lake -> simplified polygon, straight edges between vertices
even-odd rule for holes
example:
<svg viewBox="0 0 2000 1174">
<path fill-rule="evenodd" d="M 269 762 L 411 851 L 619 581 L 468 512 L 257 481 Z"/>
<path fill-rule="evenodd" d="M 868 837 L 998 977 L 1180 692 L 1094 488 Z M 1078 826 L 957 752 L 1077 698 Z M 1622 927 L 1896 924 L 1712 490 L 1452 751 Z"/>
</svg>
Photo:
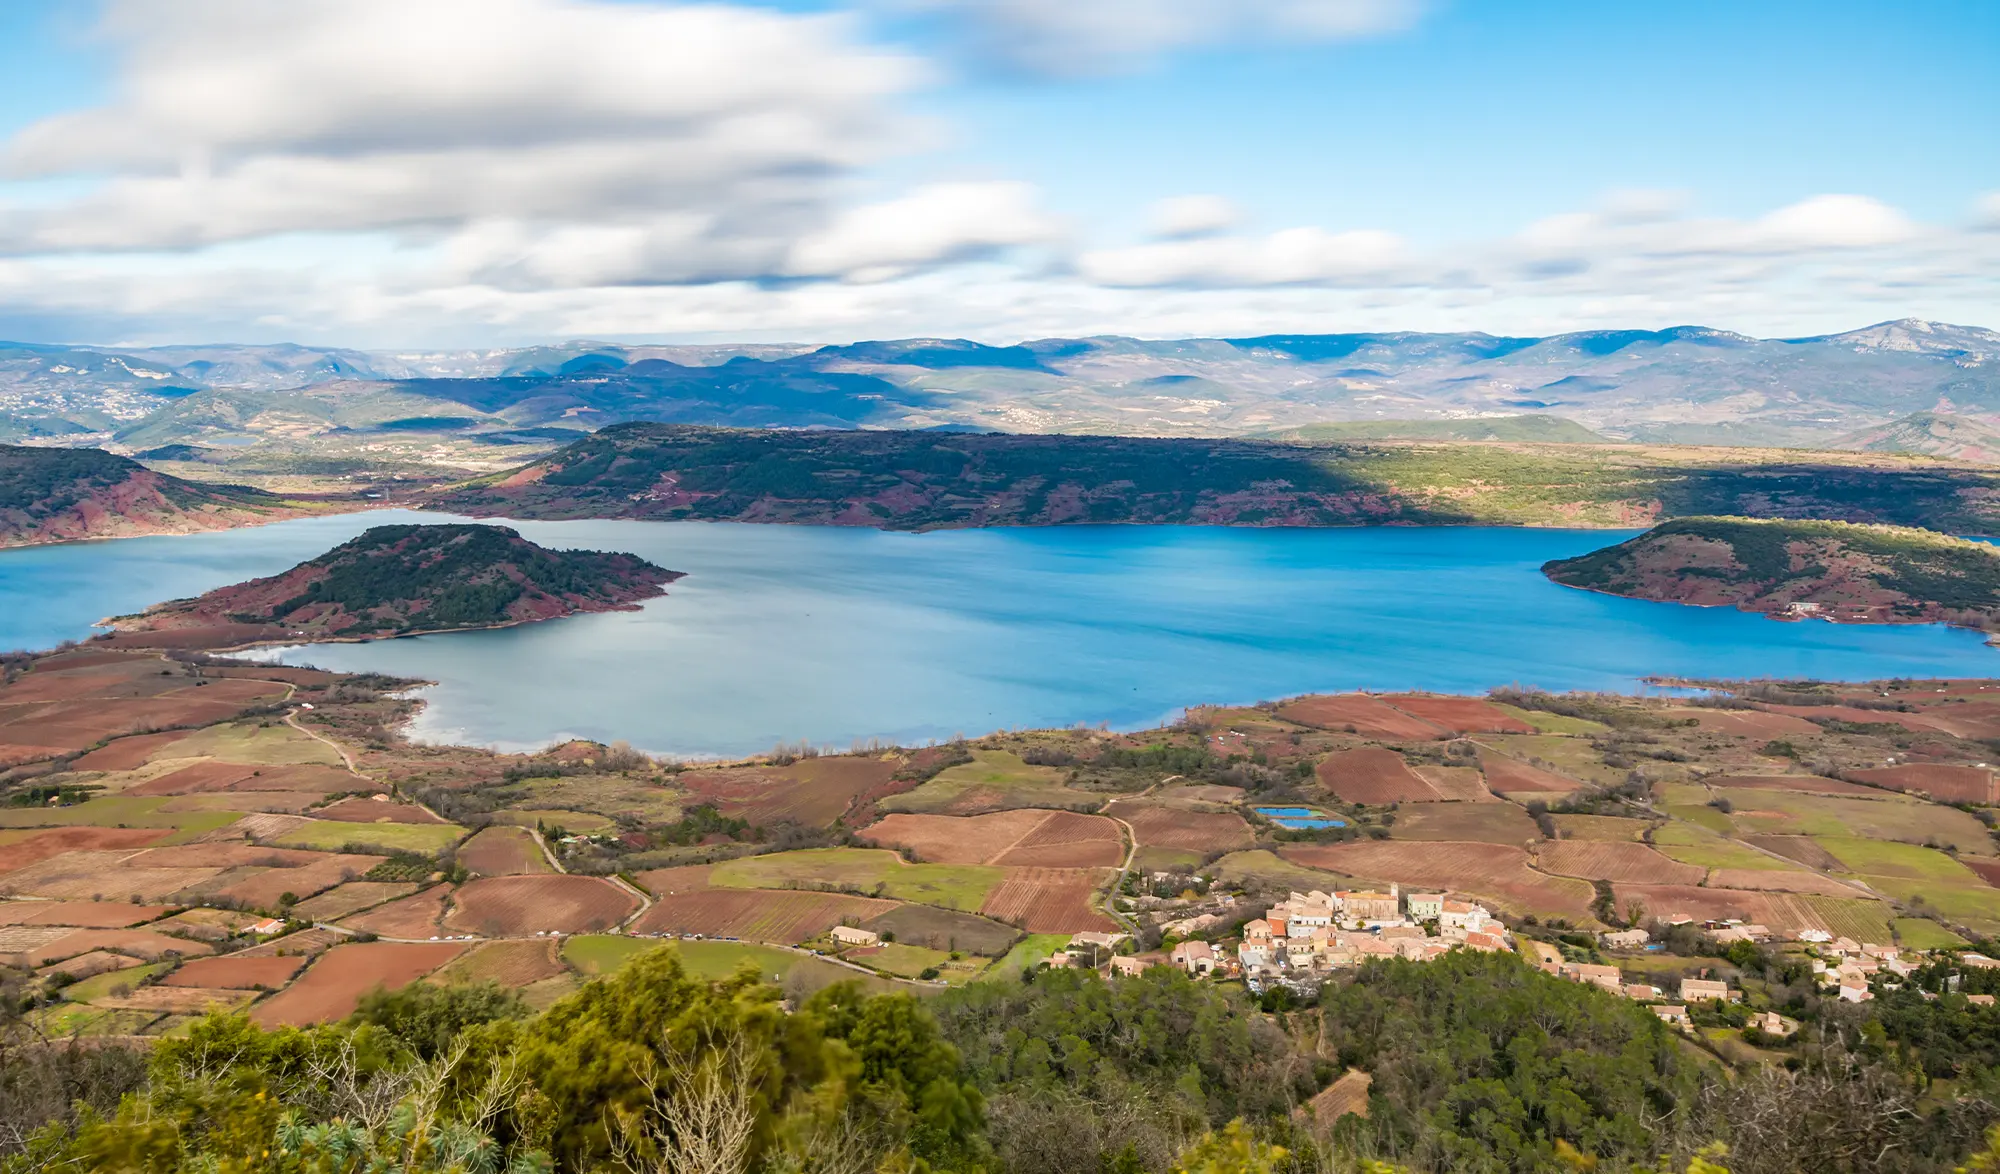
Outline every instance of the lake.
<svg viewBox="0 0 2000 1174">
<path fill-rule="evenodd" d="M 909 744 L 1007 728 L 1101 723 L 1135 729 L 1167 720 L 1186 704 L 1250 702 L 1310 691 L 1421 689 L 1475 693 L 1497 685 L 1634 690 L 1642 676 L 1870 678 L 2000 673 L 2000 656 L 1976 633 L 1939 628 L 1782 624 L 1744 613 L 1619 599 L 1555 586 L 1538 574 L 1539 564 L 1622 540 L 1624 532 L 1485 528 L 1273 529 L 1102 527 L 888 533 L 860 529 L 727 524 L 579 521 L 514 524 L 543 545 L 631 551 L 689 575 L 637 612 L 591 615 L 506 630 L 275 650 L 278 660 L 433 679 L 415 736 L 522 750 L 574 735 L 686 756 L 737 756 L 800 740 L 838 749 L 872 737 Z M 286 568 L 378 523 L 452 518 L 384 510 L 195 536 L 132 539 L 0 552 L 0 648 L 38 647 L 88 635 L 95 619 Z"/>
</svg>

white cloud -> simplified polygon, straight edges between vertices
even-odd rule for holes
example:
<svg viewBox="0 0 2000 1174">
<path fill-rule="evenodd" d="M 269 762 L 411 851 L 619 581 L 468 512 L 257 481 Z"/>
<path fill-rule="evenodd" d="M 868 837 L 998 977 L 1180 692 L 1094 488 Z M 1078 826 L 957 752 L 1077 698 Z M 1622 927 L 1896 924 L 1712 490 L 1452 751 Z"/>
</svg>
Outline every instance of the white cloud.
<svg viewBox="0 0 2000 1174">
<path fill-rule="evenodd" d="M 1976 202 L 1974 210 L 1974 223 L 1976 227 L 1991 230 L 2000 230 L 2000 190 L 1983 194 Z"/>
<path fill-rule="evenodd" d="M 548 0 L 114 0 L 101 29 L 122 63 L 114 94 L 104 105 L 49 117 L 22 130 L 0 155 L 8 175 L 88 189 L 70 198 L 0 205 L 0 253 L 188 249 L 291 233 L 386 232 L 447 241 L 442 253 L 450 274 L 505 285 L 681 282 L 783 276 L 796 256 L 813 276 L 843 276 L 833 263 L 874 274 L 1046 235 L 1021 189 L 960 185 L 911 196 L 920 239 L 901 239 L 865 209 L 838 220 L 838 199 L 858 169 L 915 144 L 918 132 L 887 101 L 926 76 L 920 61 L 855 43 L 849 20 L 716 5 Z"/>
<path fill-rule="evenodd" d="M 1768 244 L 1805 248 L 1850 248 L 1892 244 L 1909 238 L 1915 229 L 1900 211 L 1870 197 L 1854 195 L 1820 195 L 1777 210 L 1761 218 L 1756 224 Z"/>
<path fill-rule="evenodd" d="M 822 231 L 799 241 L 784 271 L 797 276 L 847 275 L 851 280 L 878 281 L 900 276 L 914 268 L 978 256 L 999 248 L 1048 242 L 1060 235 L 1059 223 L 1036 207 L 1036 191 L 1029 185 L 1013 182 L 961 182 L 926 185 L 903 198 L 848 210 Z"/>
<path fill-rule="evenodd" d="M 1087 253 L 1078 260 L 1083 275 L 1104 285 L 1134 287 L 1175 286 L 1210 287 L 1250 287 L 1309 283 L 1331 285 L 1375 284 L 1394 285 L 1404 282 L 1405 247 L 1399 236 L 1371 229 L 1334 233 L 1315 227 L 1287 229 L 1261 238 L 1215 237 L 1169 241 Z"/>
<path fill-rule="evenodd" d="M 1038 73 L 1080 75 L 1128 69 L 1175 49 L 1216 46 L 1234 41 L 1327 41 L 1379 35 L 1407 29 L 1421 17 L 1425 0 L 890 0 L 895 6 L 940 12 L 961 23 L 975 53 L 1009 67 Z"/>
<path fill-rule="evenodd" d="M 1152 206 L 1148 220 L 1150 230 L 1155 236 L 1172 239 L 1202 236 L 1221 232 L 1235 225 L 1241 218 L 1241 213 L 1230 201 L 1218 195 L 1185 195 L 1162 199 Z"/>
</svg>

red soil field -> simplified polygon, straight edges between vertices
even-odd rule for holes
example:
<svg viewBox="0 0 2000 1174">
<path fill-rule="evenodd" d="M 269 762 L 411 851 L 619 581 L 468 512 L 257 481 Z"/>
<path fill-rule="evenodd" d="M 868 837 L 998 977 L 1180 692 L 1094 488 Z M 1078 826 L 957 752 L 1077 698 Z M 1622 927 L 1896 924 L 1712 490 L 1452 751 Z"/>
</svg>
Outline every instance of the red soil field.
<svg viewBox="0 0 2000 1174">
<path fill-rule="evenodd" d="M 80 826 L 50 829 L 11 843 L 0 845 L 0 873 L 7 873 L 33 865 L 70 851 L 85 850 L 139 849 L 174 835 L 173 829 L 137 829 L 84 827 Z"/>
<path fill-rule="evenodd" d="M 473 873 L 482 876 L 507 876 L 548 873 L 552 870 L 529 829 L 495 824 L 475 833 L 457 850 L 456 859 Z"/>
<path fill-rule="evenodd" d="M 36 972 L 38 976 L 45 977 L 59 973 L 66 974 L 77 980 L 140 965 L 140 960 L 104 951 L 92 951 L 44 967 Z"/>
<path fill-rule="evenodd" d="M 173 796 L 228 790 L 230 785 L 251 778 L 260 768 L 254 765 L 222 762 L 200 762 L 125 789 L 124 794 L 138 796 Z"/>
<path fill-rule="evenodd" d="M 1939 802 L 1991 805 L 2000 800 L 2000 793 L 1996 793 L 1994 772 L 1986 769 L 1936 764 L 1906 764 L 1893 767 L 1854 771 L 1855 778 L 1901 792 L 1921 794 Z"/>
<path fill-rule="evenodd" d="M 1986 883 L 2000 888 L 2000 861 L 1980 859 L 1968 856 L 1960 856 L 1960 862 L 1970 869 Z"/>
<path fill-rule="evenodd" d="M 1675 861 L 1645 844 L 1607 841 L 1559 841 L 1539 844 L 1534 861 L 1543 871 L 1594 880 L 1627 881 L 1638 883 L 1701 884 L 1708 869 Z"/>
<path fill-rule="evenodd" d="M 278 989 L 291 980 L 309 961 L 301 955 L 249 957 L 241 955 L 231 956 L 197 959 L 185 963 L 161 980 L 161 985 L 230 989 Z"/>
<path fill-rule="evenodd" d="M 216 894 L 257 908 L 274 909 L 279 905 L 282 895 L 288 892 L 301 900 L 347 881 L 360 877 L 380 862 L 380 858 L 362 855 L 333 855 L 320 857 L 311 863 L 295 868 L 275 869 L 227 886 Z"/>
<path fill-rule="evenodd" d="M 1819 727 L 1800 718 L 1782 714 L 1745 710 L 1722 710 L 1697 707 L 1664 710 L 1662 716 L 1676 720 L 1694 719 L 1702 730 L 1760 740 L 1780 739 L 1795 735 L 1816 735 L 1824 732 Z"/>
<path fill-rule="evenodd" d="M 977 816 L 892 814 L 861 832 L 862 838 L 888 846 L 909 848 L 926 862 L 949 864 L 991 864 L 1054 867 L 1114 866 L 1123 862 L 1124 848 L 1118 824 L 1101 816 L 1036 809 L 1020 809 Z"/>
<path fill-rule="evenodd" d="M 325 798 L 325 791 L 260 791 L 211 793 L 169 798 L 158 809 L 165 813 L 179 813 L 222 810 L 258 813 L 301 813 Z"/>
<path fill-rule="evenodd" d="M 356 797 L 336 802 L 313 811 L 312 816 L 317 819 L 364 823 L 387 822 L 410 824 L 436 824 L 444 821 L 419 805 L 379 801 L 364 797 Z"/>
<path fill-rule="evenodd" d="M 896 902 L 838 894 L 791 891 L 716 889 L 663 896 L 633 924 L 636 933 L 696 933 L 712 937 L 736 937 L 748 940 L 795 944 L 823 934 L 836 925 L 862 923 L 896 908 Z"/>
<path fill-rule="evenodd" d="M 129 771 L 143 765 L 150 756 L 185 738 L 192 732 L 182 730 L 139 735 L 119 739 L 72 761 L 72 769 L 83 771 Z"/>
<path fill-rule="evenodd" d="M 513 989 L 567 973 L 567 969 L 558 956 L 558 942 L 554 939 L 485 942 L 477 945 L 469 952 L 453 962 L 432 981 L 492 982 L 504 988 Z"/>
<path fill-rule="evenodd" d="M 858 797 L 883 788 L 902 764 L 900 760 L 873 757 L 839 756 L 806 758 L 782 768 L 760 767 L 683 773 L 677 781 L 689 791 L 692 803 L 712 803 L 725 815 L 760 825 L 788 819 L 809 826 L 824 826 L 845 813 Z"/>
<path fill-rule="evenodd" d="M 1389 695 L 1382 699 L 1399 709 L 1460 734 L 1474 732 L 1535 733 L 1534 727 L 1508 714 L 1486 701 L 1470 698 L 1430 695 Z"/>
<path fill-rule="evenodd" d="M 224 870 L 220 868 L 141 868 L 129 866 L 130 850 L 90 851 L 65 852 L 41 862 L 0 876 L 0 894 L 78 899 L 155 901 L 209 880 Z"/>
<path fill-rule="evenodd" d="M 1634 900 L 1643 903 L 1647 916 L 1669 920 L 1685 916 L 1699 921 L 1735 918 L 1766 926 L 1777 933 L 1791 935 L 1802 929 L 1832 930 L 1823 917 L 1803 898 L 1784 893 L 1685 886 L 1618 884 L 1613 886 L 1621 909 Z"/>
<path fill-rule="evenodd" d="M 122 929 L 152 921 L 174 911 L 174 907 L 138 905 L 115 902 L 0 902 L 0 925 L 69 926 L 98 929 Z"/>
<path fill-rule="evenodd" d="M 252 1009 L 253 1020 L 267 1028 L 283 1025 L 302 1025 L 340 1020 L 353 1012 L 361 997 L 378 987 L 397 989 L 447 964 L 466 948 L 463 943 L 400 943 L 374 942 L 345 944 L 327 951 L 291 986 Z"/>
<path fill-rule="evenodd" d="M 1542 796 L 1566 794 L 1582 788 L 1583 784 L 1567 777 L 1493 751 L 1482 746 L 1479 750 L 1479 761 L 1485 773 L 1487 786 L 1493 793 L 1511 798 L 1517 796 Z"/>
<path fill-rule="evenodd" d="M 230 957 L 241 958 L 302 955 L 311 957 L 349 939 L 332 929 L 314 928 L 293 933 L 236 953 Z"/>
<path fill-rule="evenodd" d="M 986 899 L 980 910 L 982 914 L 1020 927 L 1032 933 L 1072 933 L 1090 930 L 1116 929 L 1115 924 L 1096 907 L 1095 891 L 1105 875 L 1097 870 L 1041 868 L 1010 869 L 1007 877 Z"/>
<path fill-rule="evenodd" d="M 1432 740 L 1444 737 L 1450 732 L 1444 727 L 1415 716 L 1368 695 L 1304 696 L 1276 710 L 1278 717 L 1298 724 L 1339 731 L 1351 727 L 1359 736 L 1394 741 Z"/>
<path fill-rule="evenodd" d="M 1846 866 L 1818 843 L 1805 836 L 1787 835 L 1746 835 L 1741 837 L 1744 842 L 1815 869 L 1830 870 L 1844 870 Z"/>
<path fill-rule="evenodd" d="M 426 939 L 440 934 L 439 922 L 451 892 L 449 885 L 438 885 L 415 895 L 388 903 L 362 913 L 342 919 L 339 924 L 351 930 L 375 933 L 383 938 L 402 939 Z"/>
<path fill-rule="evenodd" d="M 1709 875 L 1706 883 L 1709 887 L 1766 891 L 1805 893 L 1856 899 L 1873 899 L 1873 895 L 1833 878 L 1802 870 L 1714 869 Z"/>
<path fill-rule="evenodd" d="M 231 784 L 227 789 L 232 794 L 271 792 L 313 791 L 323 794 L 330 792 L 352 790 L 369 784 L 367 780 L 335 767 L 317 764 L 293 764 L 259 767 L 248 777 Z"/>
<path fill-rule="evenodd" d="M 636 874 L 637 880 L 647 891 L 657 896 L 709 888 L 710 865 L 700 864 L 650 870 Z"/>
<path fill-rule="evenodd" d="M 178 938 L 142 929 L 113 930 L 103 929 L 86 929 L 75 931 L 28 952 L 31 964 L 37 966 L 95 950 L 108 950 L 154 960 L 171 953 L 187 956 L 211 955 L 215 948 L 205 943 Z"/>
<path fill-rule="evenodd" d="M 1409 768 L 1400 754 L 1384 748 L 1369 747 L 1333 753 L 1316 766 L 1316 774 L 1321 785 L 1345 802 L 1382 805 L 1391 803 L 1436 801 L 1441 798 L 1434 788 Z"/>
<path fill-rule="evenodd" d="M 1366 841 L 1331 845 L 1287 845 L 1277 851 L 1283 859 L 1308 867 L 1428 889 L 1460 893 L 1483 898 L 1499 909 L 1520 913 L 1557 914 L 1588 925 L 1594 921 L 1589 909 L 1595 891 L 1587 881 L 1556 877 L 1531 869 L 1526 851 L 1516 847 L 1486 843 Z"/>
<path fill-rule="evenodd" d="M 1442 800 L 1471 803 L 1480 802 L 1492 802 L 1497 799 L 1486 786 L 1482 772 L 1474 767 L 1442 766 L 1425 765 L 1414 767 L 1414 771 L 1429 784 Z"/>
<path fill-rule="evenodd" d="M 1182 849 L 1202 852 L 1231 850 L 1250 847 L 1255 836 L 1242 817 L 1234 813 L 1186 811 L 1143 802 L 1120 800 L 1109 805 L 1106 814 L 1129 823 L 1140 846 Z"/>
<path fill-rule="evenodd" d="M 133 867 L 215 867 L 254 866 L 270 868 L 296 868 L 324 859 L 325 854 L 308 850 L 267 847 L 241 843 L 211 843 L 179 845 L 148 849 L 131 856 L 126 863 Z"/>
<path fill-rule="evenodd" d="M 1976 701 L 1964 703 L 1926 705 L 1920 712 L 1921 719 L 1954 736 L 1970 740 L 1988 740 L 2000 738 L 2000 704 L 1992 701 Z"/>
<path fill-rule="evenodd" d="M 1865 797 L 1875 793 L 1877 789 L 1843 781 L 1807 775 L 1763 776 L 1711 776 L 1700 780 L 1708 786 L 1735 789 L 1770 790 L 1833 795 L 1857 795 Z"/>
<path fill-rule="evenodd" d="M 491 936 L 519 936 L 544 931 L 568 933 L 597 932 L 615 927 L 640 907 L 640 899 L 609 881 L 595 877 L 549 874 L 479 878 L 459 888 L 445 922 L 446 928 Z"/>
<path fill-rule="evenodd" d="M 1847 706 L 1792 706 L 1771 704 L 1765 707 L 1771 712 L 1801 719 L 1828 719 L 1851 723 L 1896 725 L 1915 733 L 1940 732 L 1943 728 L 1926 715 L 1888 710 L 1876 710 Z"/>
</svg>

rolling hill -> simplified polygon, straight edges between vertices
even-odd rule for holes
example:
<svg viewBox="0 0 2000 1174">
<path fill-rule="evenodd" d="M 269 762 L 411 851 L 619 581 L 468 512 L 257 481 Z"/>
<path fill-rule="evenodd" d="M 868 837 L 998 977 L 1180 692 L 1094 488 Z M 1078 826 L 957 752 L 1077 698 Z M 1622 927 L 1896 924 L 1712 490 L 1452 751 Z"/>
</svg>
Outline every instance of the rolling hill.
<svg viewBox="0 0 2000 1174">
<path fill-rule="evenodd" d="M 1263 440 L 983 434 L 941 432 L 740 430 L 636 423 L 611 426 L 515 471 L 484 477 L 434 499 L 437 507 L 478 517 L 691 519 L 855 525 L 897 529 L 1081 523 L 1264 525 L 1469 524 L 1636 526 L 1666 517 L 1729 513 L 1920 525 L 1966 533 L 2000 531 L 2000 473 L 1975 466 L 1912 465 L 1904 459 L 1875 455 L 1816 455 L 1522 444 L 1482 446 L 1379 442 L 1306 444 Z"/>
<path fill-rule="evenodd" d="M 279 638 L 389 637 L 423 631 L 492 627 L 630 607 L 640 600 L 664 594 L 664 586 L 681 576 L 630 554 L 547 550 L 504 527 L 464 524 L 379 526 L 282 574 L 221 588 L 199 597 L 160 604 L 137 616 L 121 617 L 112 626 L 130 633 L 260 626 Z M 253 632 L 234 632 L 233 644 L 260 638 Z"/>
<path fill-rule="evenodd" d="M 2000 548 L 1922 529 L 1815 521 L 1763 520 L 1729 517 L 1694 517 L 1672 520 L 1626 542 L 1575 558 L 1550 562 L 1542 569 L 1550 579 L 1561 584 L 1636 598 L 1711 606 L 1730 606 L 1784 618 L 1825 618 L 1840 622 L 1893 623 L 1947 622 L 1969 627 L 2000 630 Z"/>
<path fill-rule="evenodd" d="M 1936 412 L 1924 411 L 1851 433 L 1828 442 L 1828 448 L 1857 451 L 1896 452 L 1958 460 L 2000 463 L 2000 428 L 1986 421 Z"/>
<path fill-rule="evenodd" d="M 250 489 L 193 483 L 147 469 L 134 461 L 98 450 L 0 446 L 0 547 L 88 539 L 214 530 L 280 519 L 305 512 L 298 504 Z"/>
</svg>

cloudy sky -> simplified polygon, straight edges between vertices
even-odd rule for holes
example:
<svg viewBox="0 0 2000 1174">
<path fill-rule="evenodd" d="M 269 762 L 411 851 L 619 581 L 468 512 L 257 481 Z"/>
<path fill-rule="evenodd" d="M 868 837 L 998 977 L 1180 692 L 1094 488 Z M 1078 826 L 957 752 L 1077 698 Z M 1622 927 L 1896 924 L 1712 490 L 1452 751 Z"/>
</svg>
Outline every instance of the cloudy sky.
<svg viewBox="0 0 2000 1174">
<path fill-rule="evenodd" d="M 1391 329 L 1529 332 L 1702 323 L 1763 335 L 1816 334 L 1906 315 L 2000 327 L 2000 6 L 1991 3 L 1689 0 L 1658 6 L 1536 0 L 778 0 L 696 4 L 615 0 L 8 0 L 0 6 L 0 337 L 56 342 L 301 341 L 380 347 L 507 345 L 565 338 L 828 341 L 938 334 L 994 340 L 1106 332 L 1159 336 Z"/>
</svg>

